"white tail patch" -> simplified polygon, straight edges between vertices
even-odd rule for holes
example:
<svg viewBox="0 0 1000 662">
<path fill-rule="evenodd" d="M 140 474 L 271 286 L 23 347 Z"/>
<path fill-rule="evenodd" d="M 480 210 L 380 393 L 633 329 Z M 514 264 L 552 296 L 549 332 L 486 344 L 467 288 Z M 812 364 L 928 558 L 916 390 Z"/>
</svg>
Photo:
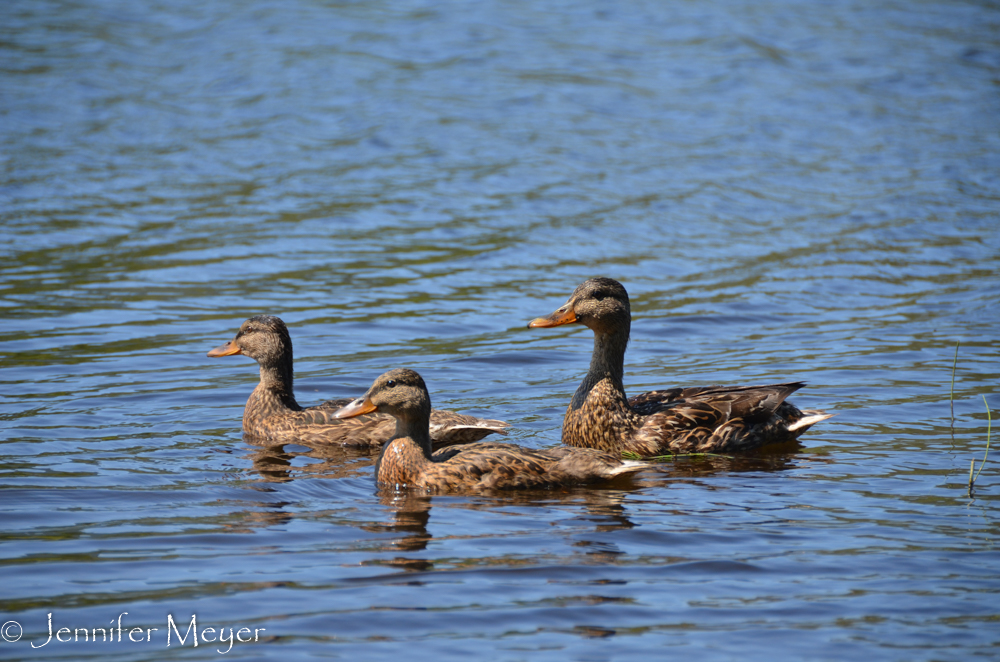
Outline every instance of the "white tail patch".
<svg viewBox="0 0 1000 662">
<path fill-rule="evenodd" d="M 812 411 L 807 411 L 803 414 L 807 414 L 797 421 L 789 425 L 787 429 L 791 432 L 805 430 L 815 424 L 833 417 L 836 414 L 829 414 L 824 412 Z"/>
<path fill-rule="evenodd" d="M 633 460 L 623 460 L 621 465 L 610 470 L 611 475 L 619 475 L 637 472 L 650 467 L 654 465 L 648 462 Z"/>
</svg>

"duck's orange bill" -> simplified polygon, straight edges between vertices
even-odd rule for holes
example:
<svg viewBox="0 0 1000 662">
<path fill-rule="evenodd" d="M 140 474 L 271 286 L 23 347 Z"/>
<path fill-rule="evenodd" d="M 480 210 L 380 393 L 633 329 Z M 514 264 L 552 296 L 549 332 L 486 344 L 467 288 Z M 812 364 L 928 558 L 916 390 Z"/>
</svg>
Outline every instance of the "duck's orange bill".
<svg viewBox="0 0 1000 662">
<path fill-rule="evenodd" d="M 235 343 L 234 341 L 229 341 L 218 347 L 213 349 L 207 353 L 207 357 L 217 357 L 233 355 L 242 353 L 239 347 Z"/>
<path fill-rule="evenodd" d="M 353 417 L 373 412 L 377 410 L 377 408 L 366 395 L 362 398 L 357 399 L 334 413 L 334 417 L 338 419 L 352 418 Z"/>
<path fill-rule="evenodd" d="M 573 306 L 569 304 L 558 309 L 548 316 L 536 318 L 529 323 L 528 328 L 546 328 L 559 326 L 576 322 L 577 320 Z"/>
</svg>

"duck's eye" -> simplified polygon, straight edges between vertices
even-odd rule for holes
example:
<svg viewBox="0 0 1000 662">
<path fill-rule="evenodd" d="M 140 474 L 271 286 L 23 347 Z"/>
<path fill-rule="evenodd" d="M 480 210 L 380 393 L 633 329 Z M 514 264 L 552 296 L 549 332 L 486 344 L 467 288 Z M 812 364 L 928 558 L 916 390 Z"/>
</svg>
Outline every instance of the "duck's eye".
<svg viewBox="0 0 1000 662">
<path fill-rule="evenodd" d="M 251 326 L 249 326 L 244 329 L 244 333 L 248 333 L 246 334 L 253 333 L 255 330 L 255 328 Z"/>
<path fill-rule="evenodd" d="M 394 380 L 388 380 L 386 384 L 387 387 L 390 388 L 394 387 L 396 385 L 396 381 Z"/>
</svg>

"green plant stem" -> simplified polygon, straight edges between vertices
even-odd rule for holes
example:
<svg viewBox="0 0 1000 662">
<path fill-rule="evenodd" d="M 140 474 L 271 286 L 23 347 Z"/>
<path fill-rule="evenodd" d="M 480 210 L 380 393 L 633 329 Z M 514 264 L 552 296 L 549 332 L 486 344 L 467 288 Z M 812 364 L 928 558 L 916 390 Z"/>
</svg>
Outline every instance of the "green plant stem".
<svg viewBox="0 0 1000 662">
<path fill-rule="evenodd" d="M 977 480 L 980 473 L 985 465 L 986 459 L 987 459 L 990 447 L 991 429 L 991 412 L 987 401 L 984 394 L 983 396 L 984 404 L 986 405 L 988 418 L 988 432 L 986 449 L 983 460 L 974 478 L 970 479 L 973 486 L 976 479 Z"/>
</svg>

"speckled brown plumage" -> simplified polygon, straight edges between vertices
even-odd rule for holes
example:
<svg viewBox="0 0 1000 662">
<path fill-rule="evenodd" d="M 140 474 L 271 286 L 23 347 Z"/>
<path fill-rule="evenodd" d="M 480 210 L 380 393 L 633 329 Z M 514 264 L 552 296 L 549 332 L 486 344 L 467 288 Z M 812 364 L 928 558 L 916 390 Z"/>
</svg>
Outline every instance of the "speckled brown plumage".
<svg viewBox="0 0 1000 662">
<path fill-rule="evenodd" d="M 296 441 L 308 444 L 318 443 L 378 447 L 392 436 L 396 426 L 391 416 L 381 414 L 372 414 L 348 420 L 336 419 L 334 413 L 348 403 L 349 399 L 331 400 L 312 407 L 302 408 L 293 396 L 293 356 L 291 339 L 286 326 L 280 318 L 268 315 L 258 315 L 245 321 L 233 340 L 209 352 L 208 356 L 223 356 L 240 353 L 255 359 L 260 365 L 260 381 L 248 399 L 243 416 L 243 430 L 249 437 L 271 441 Z M 448 411 L 434 410 L 430 418 L 430 431 L 434 446 L 439 447 L 476 441 L 494 432 L 504 434 L 507 424 L 502 421 L 481 419 Z"/>
<path fill-rule="evenodd" d="M 591 449 L 563 447 L 540 450 L 529 449 L 512 444 L 488 442 L 444 449 L 432 454 L 428 429 L 430 398 L 422 378 L 413 370 L 397 369 L 381 375 L 364 396 L 338 412 L 338 416 L 348 417 L 375 410 L 390 414 L 396 419 L 396 430 L 393 439 L 385 445 L 376 464 L 376 477 L 379 483 L 389 486 L 402 486 L 442 492 L 472 492 L 501 489 L 538 488 L 591 483 L 638 471 L 646 467 L 645 463 L 621 460 L 620 456 Z"/>
<path fill-rule="evenodd" d="M 802 411 L 786 401 L 787 396 L 805 384 L 801 382 L 754 386 L 712 386 L 658 390 L 627 398 L 623 384 L 624 356 L 630 333 L 630 306 L 627 293 L 621 284 L 609 278 L 593 278 L 580 285 L 565 304 L 549 316 L 532 320 L 530 327 L 550 327 L 579 322 L 592 329 L 595 337 L 590 369 L 569 404 L 563 422 L 562 440 L 565 444 L 616 452 L 629 451 L 647 457 L 665 453 L 728 452 L 749 450 L 765 444 L 794 439 L 812 425 L 832 416 L 817 410 Z"/>
</svg>

